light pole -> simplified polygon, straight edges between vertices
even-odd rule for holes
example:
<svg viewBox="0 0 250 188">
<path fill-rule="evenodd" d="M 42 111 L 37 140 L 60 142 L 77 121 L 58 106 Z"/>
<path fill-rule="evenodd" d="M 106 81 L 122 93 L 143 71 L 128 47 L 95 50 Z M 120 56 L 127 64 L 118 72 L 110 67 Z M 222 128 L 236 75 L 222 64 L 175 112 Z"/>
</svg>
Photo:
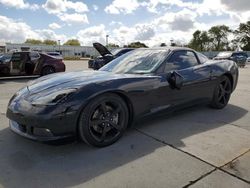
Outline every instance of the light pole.
<svg viewBox="0 0 250 188">
<path fill-rule="evenodd" d="M 173 44 L 173 41 L 175 40 L 171 39 L 170 40 L 170 46 L 174 45 Z"/>
<path fill-rule="evenodd" d="M 60 52 L 60 40 L 58 40 L 58 44 L 59 54 Z"/>
<path fill-rule="evenodd" d="M 106 46 L 108 46 L 108 39 L 109 35 L 107 33 L 106 38 Z"/>
</svg>

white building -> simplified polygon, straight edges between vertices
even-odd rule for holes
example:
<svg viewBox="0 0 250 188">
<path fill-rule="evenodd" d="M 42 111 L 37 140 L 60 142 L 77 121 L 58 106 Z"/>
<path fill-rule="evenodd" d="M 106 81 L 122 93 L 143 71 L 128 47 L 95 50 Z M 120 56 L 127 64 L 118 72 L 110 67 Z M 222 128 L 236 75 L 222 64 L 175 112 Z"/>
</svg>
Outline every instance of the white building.
<svg viewBox="0 0 250 188">
<path fill-rule="evenodd" d="M 5 49 L 3 46 L 3 52 L 7 52 L 16 50 L 27 51 L 31 50 L 32 51 L 51 52 L 60 52 L 63 56 L 64 57 L 82 57 L 91 56 L 95 57 L 100 55 L 99 54 L 93 47 L 89 46 L 74 46 L 56 45 L 45 45 L 41 44 L 37 45 L 22 43 L 6 43 L 5 45 Z M 0 49 L 1 51 L 1 47 L 0 45 Z"/>
<path fill-rule="evenodd" d="M 5 51 L 6 47 L 5 49 L 5 43 L 0 42 L 0 54 L 7 52 Z"/>
</svg>

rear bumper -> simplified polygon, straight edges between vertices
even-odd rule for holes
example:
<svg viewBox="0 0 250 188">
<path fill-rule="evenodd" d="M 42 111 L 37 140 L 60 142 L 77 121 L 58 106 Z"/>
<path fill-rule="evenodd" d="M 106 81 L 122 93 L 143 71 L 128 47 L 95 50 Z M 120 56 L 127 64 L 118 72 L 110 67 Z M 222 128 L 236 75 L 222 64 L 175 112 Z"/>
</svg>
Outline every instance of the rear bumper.
<svg viewBox="0 0 250 188">
<path fill-rule="evenodd" d="M 62 62 L 60 63 L 58 63 L 54 64 L 54 65 L 56 72 L 65 72 L 66 68 L 65 64 Z"/>
</svg>

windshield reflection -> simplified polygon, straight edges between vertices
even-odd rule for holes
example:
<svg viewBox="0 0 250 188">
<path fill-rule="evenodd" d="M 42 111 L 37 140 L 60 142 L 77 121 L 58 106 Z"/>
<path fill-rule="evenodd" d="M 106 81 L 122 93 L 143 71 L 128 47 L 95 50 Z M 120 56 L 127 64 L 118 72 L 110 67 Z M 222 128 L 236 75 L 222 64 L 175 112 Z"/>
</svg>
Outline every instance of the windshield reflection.
<svg viewBox="0 0 250 188">
<path fill-rule="evenodd" d="M 102 71 L 107 71 L 116 73 L 133 74 L 145 74 L 152 73 L 166 58 L 169 52 L 168 50 L 164 49 L 139 49 L 130 52 L 112 61 L 100 69 Z"/>
</svg>

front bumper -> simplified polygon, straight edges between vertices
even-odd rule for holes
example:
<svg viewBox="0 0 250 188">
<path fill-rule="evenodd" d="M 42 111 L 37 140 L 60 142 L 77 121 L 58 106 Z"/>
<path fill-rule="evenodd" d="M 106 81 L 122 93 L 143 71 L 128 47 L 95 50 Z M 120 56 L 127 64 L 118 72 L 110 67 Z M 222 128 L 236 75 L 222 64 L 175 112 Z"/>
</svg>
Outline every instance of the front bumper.
<svg viewBox="0 0 250 188">
<path fill-rule="evenodd" d="M 58 72 L 65 72 L 66 68 L 65 64 L 62 62 L 60 63 L 58 63 L 54 64 L 55 71 Z"/>
<path fill-rule="evenodd" d="M 8 107 L 6 115 L 10 120 L 10 123 L 9 123 L 11 130 L 20 135 L 29 139 L 44 142 L 49 141 L 53 141 L 71 137 L 73 137 L 76 135 L 77 119 L 77 111 L 70 111 L 66 112 L 58 113 L 58 109 L 53 110 L 49 109 L 45 109 L 43 113 L 36 113 L 36 109 L 30 109 L 25 112 L 22 107 L 17 104 L 18 108 L 14 108 L 10 106 Z"/>
<path fill-rule="evenodd" d="M 16 122 L 12 120 L 10 120 L 9 125 L 10 125 L 10 129 L 14 132 L 22 136 L 32 140 L 43 142 L 47 142 L 52 141 L 59 140 L 71 137 L 73 136 L 71 135 L 56 136 L 49 130 L 51 129 L 39 128 L 32 128 L 34 127 L 19 124 Z M 34 130 L 38 130 L 36 131 L 39 135 L 36 135 L 34 134 Z M 40 134 L 39 134 L 39 130 L 40 130 Z"/>
</svg>

